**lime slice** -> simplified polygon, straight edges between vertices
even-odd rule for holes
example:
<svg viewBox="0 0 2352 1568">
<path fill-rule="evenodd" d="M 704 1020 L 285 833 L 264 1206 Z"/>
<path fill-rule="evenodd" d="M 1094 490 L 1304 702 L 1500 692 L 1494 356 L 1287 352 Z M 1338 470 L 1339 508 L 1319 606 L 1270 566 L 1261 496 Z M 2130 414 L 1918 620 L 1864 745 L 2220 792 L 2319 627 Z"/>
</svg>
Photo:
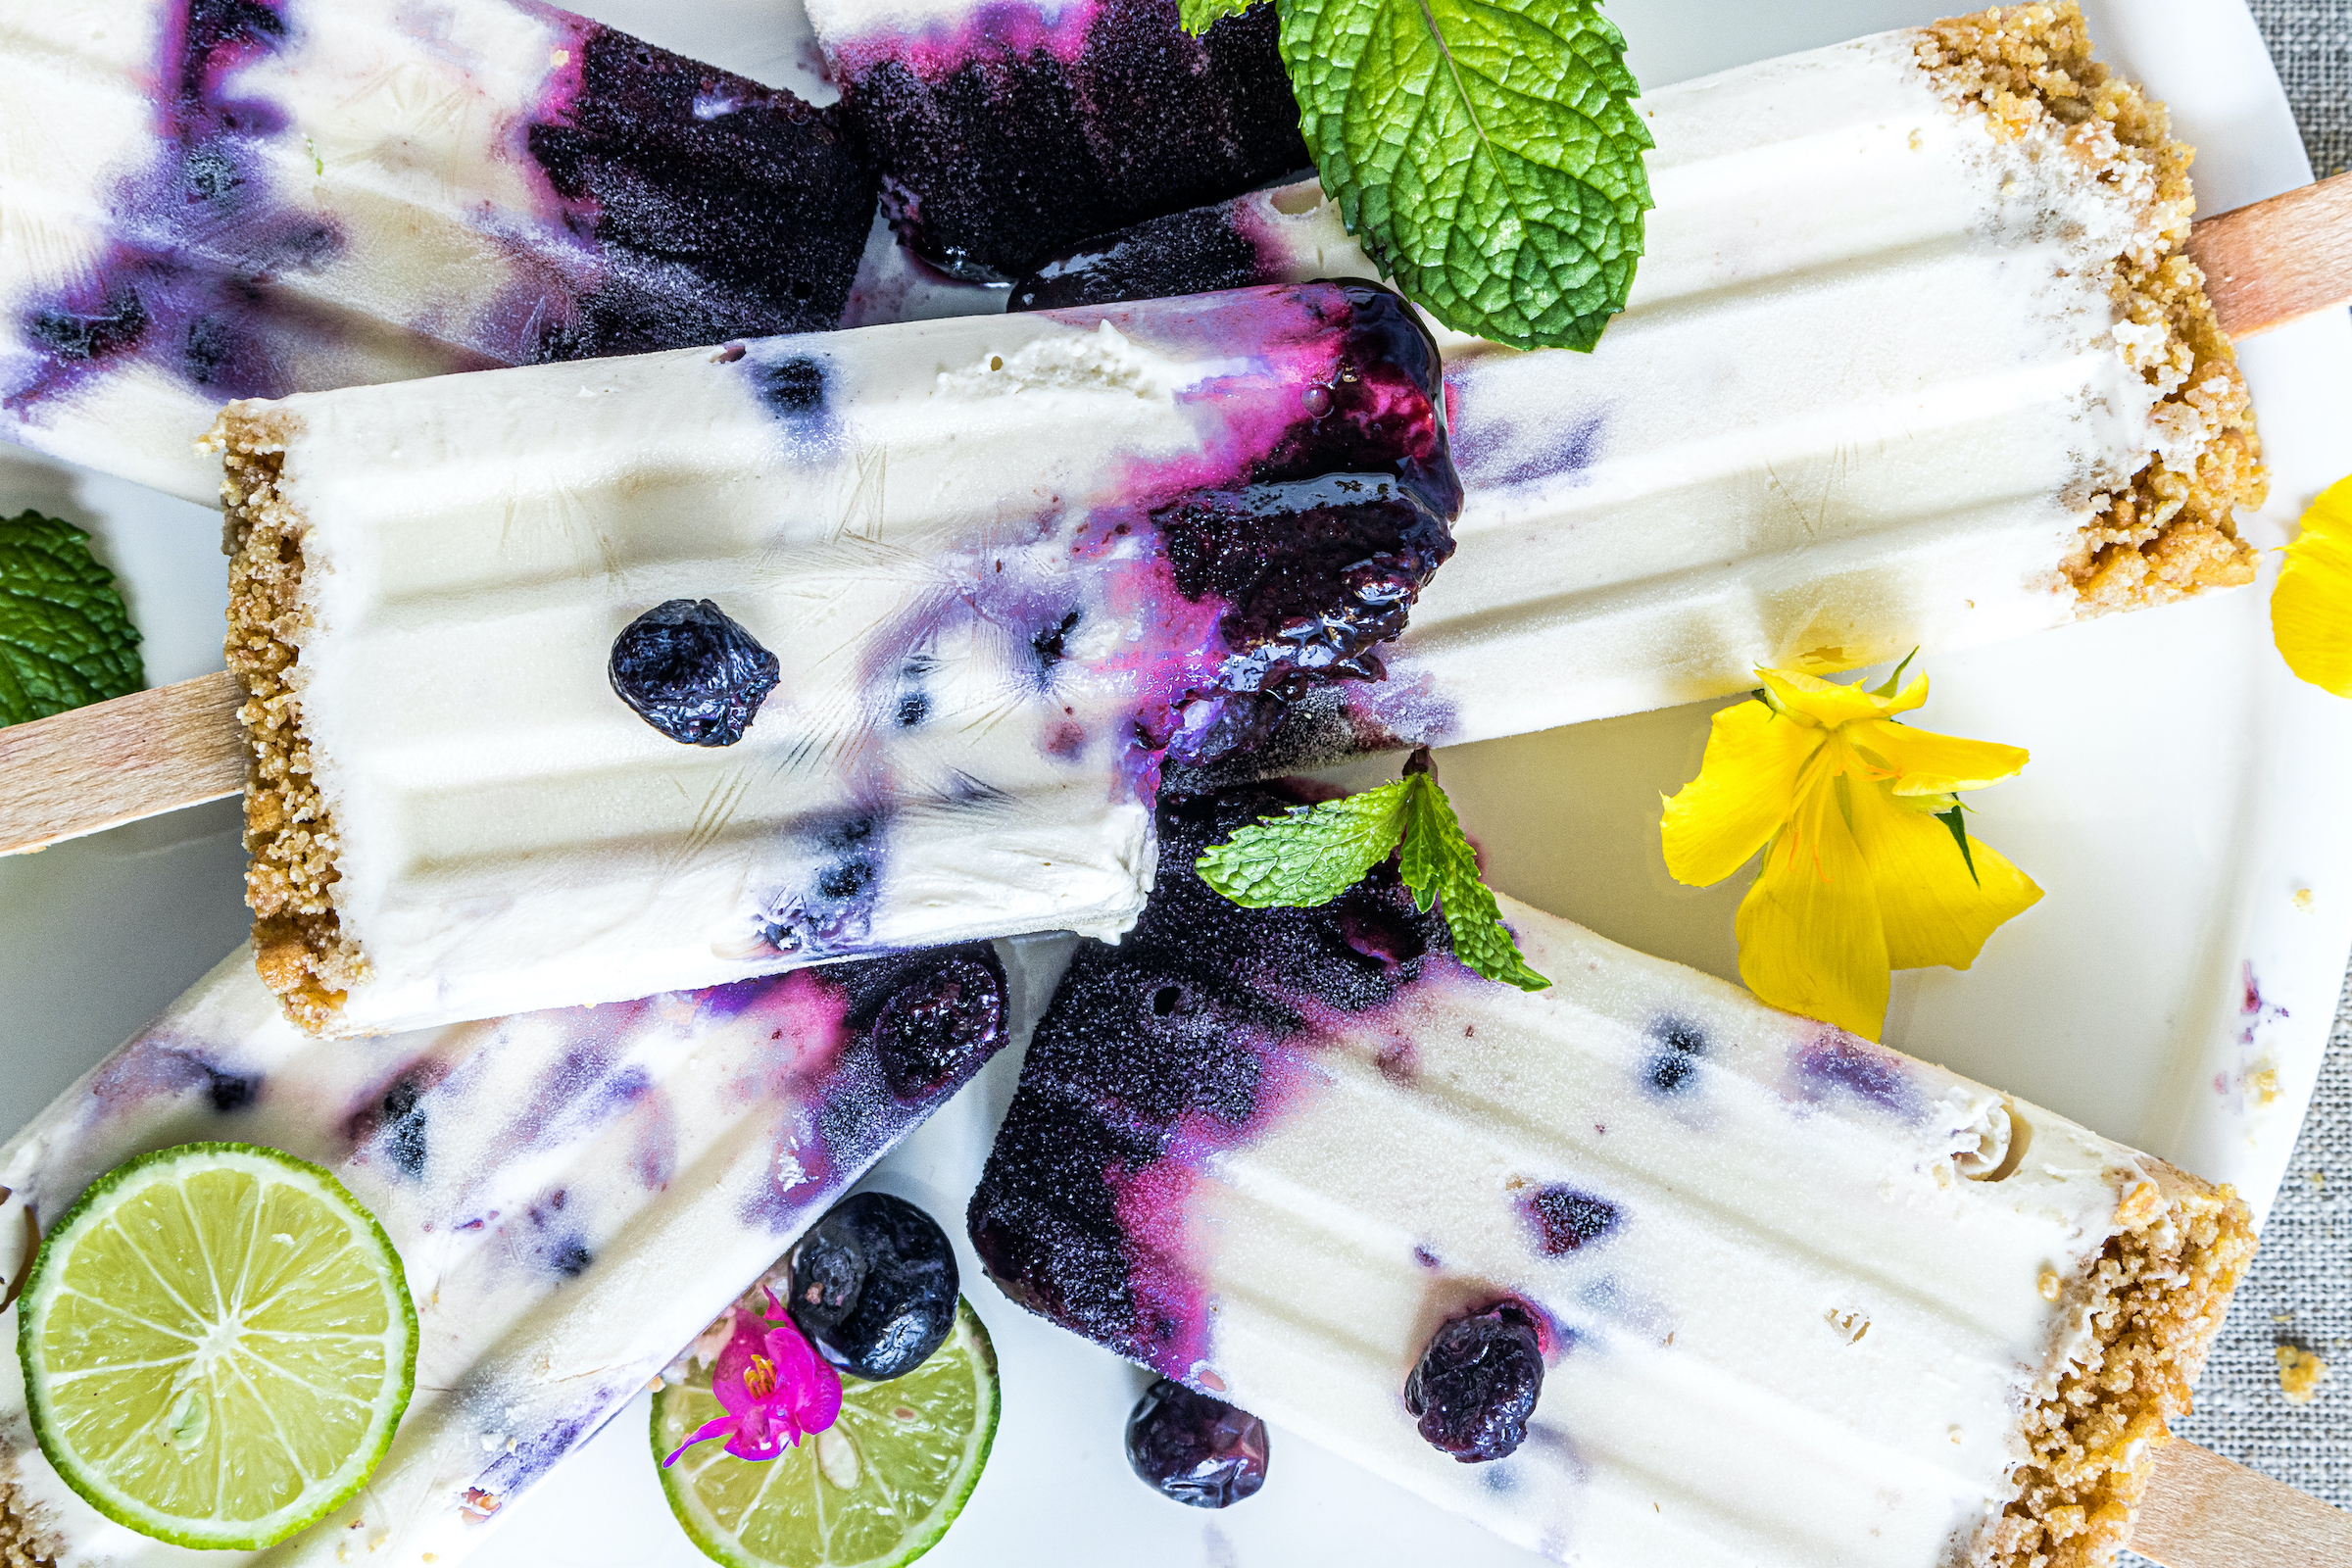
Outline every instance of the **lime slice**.
<svg viewBox="0 0 2352 1568">
<path fill-rule="evenodd" d="M 200 1142 L 142 1155 L 100 1177 L 48 1233 L 22 1299 L 19 1344 L 30 1418 L 41 1449 L 70 1487 L 107 1517 L 152 1538 L 202 1549 L 266 1547 L 324 1516 L 360 1489 L 385 1450 L 412 1393 L 417 1330 L 399 1256 L 376 1222 L 327 1171 L 265 1147 Z"/>
<path fill-rule="evenodd" d="M 707 1555 L 730 1568 L 886 1568 L 917 1559 L 945 1535 L 980 1477 L 992 1445 L 1001 1406 L 995 1354 L 986 1331 L 967 1300 L 959 1299 L 955 1327 L 937 1351 L 913 1371 L 887 1383 L 847 1379 L 836 1424 L 771 1461 L 746 1461 L 727 1454 L 717 1440 L 692 1448 L 660 1474 L 672 1510 L 690 1538 Z M 697 1428 L 723 1413 L 710 1387 L 709 1369 L 698 1368 L 686 1383 L 664 1387 L 653 1400 L 652 1435 L 656 1466 Z"/>
</svg>

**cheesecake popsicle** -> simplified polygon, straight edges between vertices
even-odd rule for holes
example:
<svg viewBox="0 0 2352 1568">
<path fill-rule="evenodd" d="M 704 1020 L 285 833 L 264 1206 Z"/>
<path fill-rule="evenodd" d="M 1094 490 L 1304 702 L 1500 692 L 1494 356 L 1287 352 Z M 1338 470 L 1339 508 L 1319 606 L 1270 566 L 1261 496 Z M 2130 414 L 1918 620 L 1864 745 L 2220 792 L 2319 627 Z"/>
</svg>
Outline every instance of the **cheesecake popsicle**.
<svg viewBox="0 0 2352 1568">
<path fill-rule="evenodd" d="M 1522 1545 L 1576 1564 L 1893 1568 L 2104 1564 L 2125 1536 L 2169 1417 L 2179 1414 L 2253 1242 L 2249 1212 L 2230 1194 L 2034 1106 L 1502 898 L 1502 916 L 1550 989 L 1533 994 L 1480 979 L 1453 959 L 1441 916 L 1416 913 L 1391 865 L 1323 908 L 1244 910 L 1209 891 L 1190 869 L 1202 846 L 1298 797 L 1275 787 L 1162 805 L 1162 872 L 1149 909 L 1118 948 L 1082 947 L 1039 1027 L 968 1218 L 980 1259 L 1014 1301 L 1121 1354 L 1304 1436 Z M 1536 1386 L 1514 1452 L 1461 1453 L 1487 1437 L 1444 1375 L 1464 1335 Z"/>
<path fill-rule="evenodd" d="M 833 110 L 699 64 L 536 0 L 0 0 L 0 174 L 9 220 L 0 229 L 0 431 L 28 447 L 211 505 L 219 472 L 190 450 L 223 401 L 500 366 L 665 348 L 836 325 L 872 220 L 875 180 Z"/>
<path fill-rule="evenodd" d="M 1176 0 L 809 0 L 808 15 L 847 110 L 882 172 L 884 210 L 903 241 L 927 261 L 960 277 L 999 281 L 1015 276 L 1079 240 L 1311 170 L 1294 99 L 1278 51 L 1275 7 L 1264 3 L 1196 38 L 1182 31 Z"/>
<path fill-rule="evenodd" d="M 1419 589 L 1445 559 L 1459 496 L 1439 414 L 1435 348 L 1400 300 L 1375 284 L 1299 284 L 1109 310 L 932 321 L 230 405 L 220 423 L 232 545 L 229 665 L 249 691 L 248 885 L 261 973 L 306 1028 L 352 1035 L 717 983 L 852 955 L 1056 928 L 1115 935 L 1139 911 L 1153 869 L 1151 808 L 1164 757 L 1203 764 L 1261 746 L 1297 696 L 1330 680 L 1373 680 Z M 708 735 L 632 709 L 632 649 L 704 633 L 721 639 L 742 680 Z"/>
<path fill-rule="evenodd" d="M 0 1561 L 50 1560 L 59 1568 L 198 1563 L 455 1562 L 508 1507 L 624 1405 L 883 1154 L 964 1083 L 1004 1045 L 1010 1027 L 1006 965 L 987 944 L 758 978 L 714 989 L 362 1041 L 319 1042 L 292 1027 L 241 950 L 0 1148 L 0 1257 L 17 1279 L 25 1231 L 55 1221 L 89 1182 L 134 1153 L 199 1139 L 260 1143 L 325 1165 L 374 1214 L 400 1252 L 420 1322 L 415 1395 L 393 1445 L 366 1488 L 339 1513 L 262 1553 L 190 1552 L 142 1537 L 96 1514 L 49 1468 L 28 1427 L 10 1307 L 0 1318 L 11 1352 L 0 1359 Z"/>
<path fill-rule="evenodd" d="M 1457 557 L 1418 606 L 1383 687 L 1323 694 L 1315 758 L 1359 747 L 1464 742 L 1734 694 L 1762 666 L 1829 673 L 1929 649 L 1968 646 L 2253 580 L 2254 556 L 2232 519 L 2266 493 L 2248 393 L 2184 245 L 2192 208 L 2188 149 L 2171 139 L 2162 106 L 2099 64 L 2072 3 L 2005 8 L 1744 67 L 1646 93 L 1639 108 L 1657 144 L 1646 164 L 1656 201 L 1631 300 L 1592 353 L 1513 351 L 1441 331 L 1464 503 Z M 1301 276 L 1378 275 L 1316 186 L 1257 192 L 1099 240 L 1015 285 L 1012 304 L 1057 307 Z"/>
</svg>

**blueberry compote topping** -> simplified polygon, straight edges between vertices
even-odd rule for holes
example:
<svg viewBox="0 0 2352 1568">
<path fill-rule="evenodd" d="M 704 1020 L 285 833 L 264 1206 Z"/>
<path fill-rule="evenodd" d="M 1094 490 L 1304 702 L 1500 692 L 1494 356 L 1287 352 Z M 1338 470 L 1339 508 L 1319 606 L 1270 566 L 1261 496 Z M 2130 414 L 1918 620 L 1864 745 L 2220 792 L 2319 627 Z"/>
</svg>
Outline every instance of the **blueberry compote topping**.
<svg viewBox="0 0 2352 1568">
<path fill-rule="evenodd" d="M 889 1195 L 868 1192 L 854 1196 L 827 1213 L 791 1250 L 789 1311 L 796 1325 L 824 1359 L 845 1374 L 877 1381 L 897 1378 L 920 1365 L 943 1343 L 953 1324 L 958 1293 L 957 1270 L 951 1245 L 943 1230 L 920 1208 Z"/>
<path fill-rule="evenodd" d="M 1083 945 L 1036 1030 L 1019 1085 L 967 1214 L 972 1239 L 987 1269 L 1015 1299 L 1123 1354 L 1175 1376 L 1192 1371 L 1205 1313 L 1180 1263 L 1129 1230 L 1140 1219 L 1134 1199 L 1204 1152 L 1197 1141 L 1242 1140 L 1304 1070 L 1298 1041 L 1311 1017 L 1361 1013 L 1387 1004 L 1419 974 L 1425 952 L 1446 950 L 1442 917 L 1416 911 L 1390 863 L 1322 907 L 1244 910 L 1208 889 L 1192 869 L 1204 845 L 1304 797 L 1290 787 L 1250 786 L 1210 797 L 1161 801 L 1157 885 L 1136 928 L 1116 946 Z"/>
<path fill-rule="evenodd" d="M 1425 1441 L 1466 1464 L 1504 1458 L 1525 1441 L 1528 1421 L 1540 1396 L 1544 1369 L 1537 1329 L 1523 1307 L 1508 1301 L 1446 1324 L 1434 1335 L 1404 1386 L 1404 1401 Z"/>
<path fill-rule="evenodd" d="M 638 616 L 614 639 L 609 662 L 610 680 L 615 693 L 656 729 L 676 742 L 699 746 L 730 746 L 742 740 L 760 705 L 780 681 L 779 660 L 710 600 L 670 600 Z"/>
<path fill-rule="evenodd" d="M 1089 7 L 1067 7 L 1041 28 L 1029 5 L 980 6 L 960 35 L 943 40 L 934 33 L 884 44 L 862 39 L 827 39 L 848 107 L 884 174 L 884 209 L 910 249 L 953 273 L 983 280 L 1014 277 L 1086 237 L 1242 192 L 1310 165 L 1290 84 L 1278 54 L 1275 7 L 1262 4 L 1196 38 L 1179 28 L 1177 0 L 1099 0 Z M 1063 26 L 1086 28 L 1077 48 L 1045 32 Z"/>
<path fill-rule="evenodd" d="M 1125 1437 L 1128 1459 L 1137 1476 L 1167 1497 L 1197 1507 L 1222 1508 L 1254 1494 L 1264 1484 L 1268 1463 L 1268 1434 L 1262 1421 L 1245 1411 L 1164 1378 L 1154 1382 L 1136 1404 L 1127 1424 Z"/>
<path fill-rule="evenodd" d="M 876 180 L 833 109 L 816 109 L 790 93 L 720 72 L 600 24 L 588 24 L 578 47 L 579 89 L 528 127 L 527 148 L 558 193 L 592 215 L 595 243 L 608 262 L 606 282 L 580 297 L 569 319 L 546 325 L 536 356 L 549 361 L 630 353 L 781 333 L 830 329 L 838 324 L 870 225 Z"/>
<path fill-rule="evenodd" d="M 892 1094 L 904 1102 L 921 1101 L 964 1079 L 1002 1044 L 1005 1002 L 1003 981 L 993 966 L 966 953 L 951 952 L 921 956 L 909 976 L 872 1006 L 870 1023 L 853 1011 L 848 1025 L 862 1030 L 872 1045 Z"/>
<path fill-rule="evenodd" d="M 1048 262 L 1011 284 L 1007 311 L 1053 310 L 1206 293 L 1275 281 L 1262 265 L 1258 248 L 1237 223 L 1229 203 L 1167 215 L 1089 241 L 1072 253 Z"/>
<path fill-rule="evenodd" d="M 1346 310 L 1341 350 L 1327 381 L 1301 389 L 1298 416 L 1236 490 L 1195 492 L 1153 513 L 1181 594 L 1195 601 L 1212 593 L 1228 605 L 1218 627 L 1228 653 L 1214 687 L 1191 693 L 1178 708 L 1166 754 L 1179 763 L 1201 763 L 1260 745 L 1280 722 L 1291 701 L 1313 686 L 1340 679 L 1377 681 L 1386 674 L 1376 646 L 1402 633 L 1413 600 L 1454 549 L 1449 523 L 1462 507 L 1463 491 L 1449 458 L 1442 415 L 1441 364 L 1434 341 L 1401 298 L 1375 283 L 1345 281 L 1317 285 L 1302 298 L 1338 301 L 1313 308 Z"/>
</svg>

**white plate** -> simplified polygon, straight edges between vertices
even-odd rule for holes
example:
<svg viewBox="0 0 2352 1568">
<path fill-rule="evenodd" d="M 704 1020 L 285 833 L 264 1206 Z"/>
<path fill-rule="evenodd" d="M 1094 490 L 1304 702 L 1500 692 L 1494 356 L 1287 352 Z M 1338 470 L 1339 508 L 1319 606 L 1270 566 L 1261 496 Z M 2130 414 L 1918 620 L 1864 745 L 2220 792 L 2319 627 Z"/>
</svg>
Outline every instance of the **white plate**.
<svg viewBox="0 0 2352 1568">
<path fill-rule="evenodd" d="M 2288 678 L 2271 648 L 2259 590 L 1928 662 L 1936 687 L 1923 725 L 2031 747 L 2026 775 L 1979 797 L 1975 829 L 2042 883 L 2045 901 L 1994 937 L 1975 970 L 1898 976 L 1886 1039 L 2222 1179 L 2268 1206 L 2316 1077 L 2352 931 L 2352 818 L 2341 800 L 2352 766 L 2352 709 Z M 988 1475 L 931 1564 L 1144 1565 L 1443 1562 L 1462 1567 L 1535 1560 L 1278 1431 L 1270 1488 L 1243 1507 L 1208 1515 L 1160 1501 L 1127 1474 L 1119 1435 L 1143 1374 L 1015 1309 L 982 1280 L 967 1250 L 965 1277 L 1004 1360 L 1004 1415 Z M 212 964 L 242 933 L 234 804 L 224 803 L 0 864 L 0 1085 L 18 1116 L 48 1100 Z M 1638 716 L 1446 754 L 1443 772 L 1505 889 L 1641 948 L 1737 977 L 1729 921 L 1742 886 L 1686 890 L 1668 880 L 1656 845 L 1657 799 L 1696 771 L 1707 708 Z M 2194 145 L 2202 211 L 2223 211 L 2311 177 L 2286 105 L 2251 18 L 2232 0 L 2093 0 L 2087 7 L 2104 56 L 2152 85 Z M 90 522 L 126 584 L 158 684 L 217 668 L 223 588 L 214 514 L 0 449 L 0 509 L 31 505 Z M 689 1568 L 704 1561 L 671 1522 L 650 1469 L 642 1399 L 504 1519 L 474 1563 Z M 2281 543 L 2309 496 L 2352 467 L 2352 325 L 2339 313 L 2243 348 L 2275 481 L 2273 503 L 2252 525 L 2259 543 Z M 1798 8 L 1724 0 L 1617 0 L 1639 75 L 1654 84 L 1928 18 L 1899 0 L 1816 0 Z M 589 0 L 589 13 L 683 52 L 808 91 L 814 58 L 793 0 Z M 891 1158 L 877 1182 L 957 1224 L 1014 1073 L 1005 1060 Z"/>
</svg>

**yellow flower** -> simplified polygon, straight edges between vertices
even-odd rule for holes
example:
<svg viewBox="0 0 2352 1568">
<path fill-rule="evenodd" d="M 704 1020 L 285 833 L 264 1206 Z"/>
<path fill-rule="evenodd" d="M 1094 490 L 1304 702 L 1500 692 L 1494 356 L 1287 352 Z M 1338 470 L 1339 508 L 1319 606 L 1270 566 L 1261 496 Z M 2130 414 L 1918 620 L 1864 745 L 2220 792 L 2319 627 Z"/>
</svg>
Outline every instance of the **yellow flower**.
<svg viewBox="0 0 2352 1568">
<path fill-rule="evenodd" d="M 1806 675 L 1760 669 L 1760 698 L 1717 712 L 1699 775 L 1665 803 L 1662 830 L 1666 864 L 1678 881 L 1708 885 L 1731 875 L 1762 847 L 1766 858 L 1736 921 L 1741 978 L 1761 1000 L 1876 1040 L 1883 1024 L 1891 969 L 1942 964 L 1967 969 L 1994 928 L 2039 900 L 2040 890 L 1997 853 L 1964 835 L 1956 794 L 2014 776 L 2029 760 L 2025 749 L 1912 730 L 1891 716 L 1921 707 L 1929 690 L 1924 675 L 1897 692 L 1894 677 L 1873 692 Z"/>
<path fill-rule="evenodd" d="M 2287 548 L 2271 606 L 2275 642 L 2289 667 L 2298 677 L 2339 696 L 2352 696 L 2352 477 L 2324 490 L 2304 514 L 2299 535 Z"/>
</svg>

